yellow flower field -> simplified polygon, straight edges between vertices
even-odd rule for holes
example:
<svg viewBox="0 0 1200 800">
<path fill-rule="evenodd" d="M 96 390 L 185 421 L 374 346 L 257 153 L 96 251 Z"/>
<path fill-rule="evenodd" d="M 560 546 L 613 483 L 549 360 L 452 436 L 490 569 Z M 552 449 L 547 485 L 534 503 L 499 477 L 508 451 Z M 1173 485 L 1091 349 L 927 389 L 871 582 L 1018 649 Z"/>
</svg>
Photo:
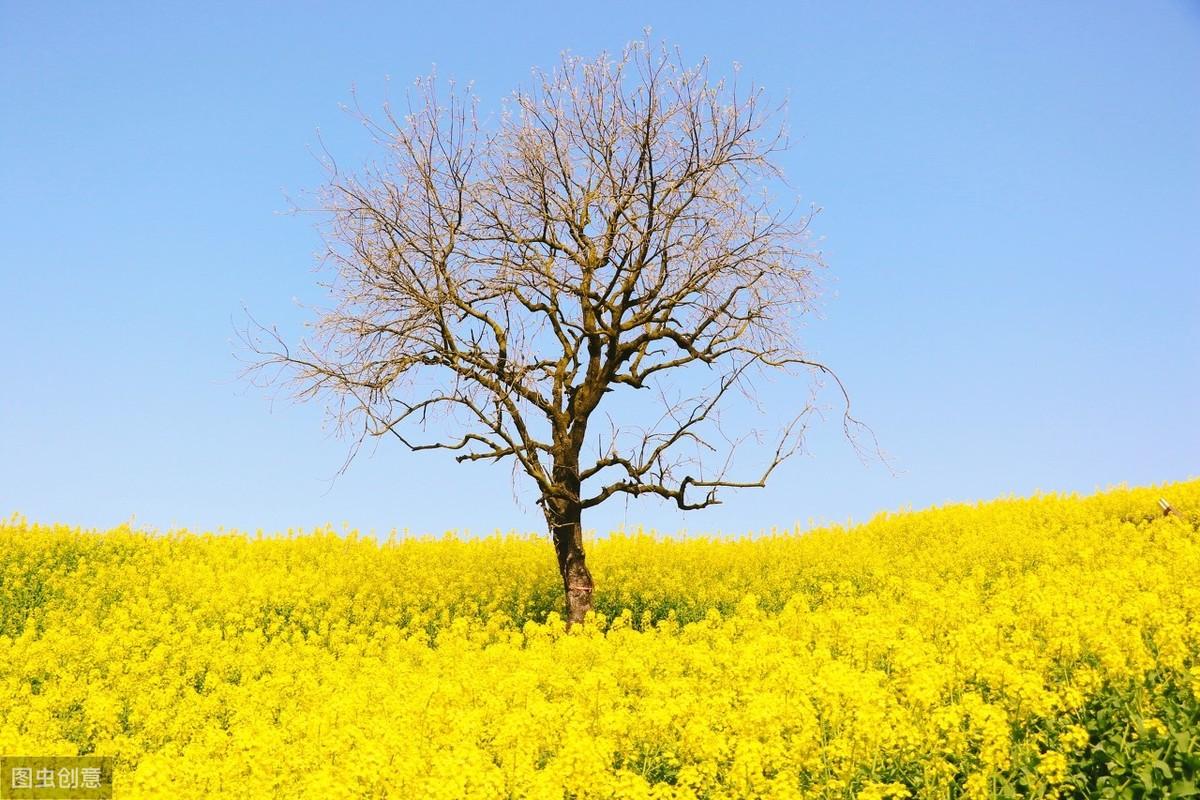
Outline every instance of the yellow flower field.
<svg viewBox="0 0 1200 800">
<path fill-rule="evenodd" d="M 882 516 L 865 525 L 746 539 L 670 539 L 618 533 L 589 542 L 589 562 L 597 582 L 597 619 L 567 634 L 558 614 L 562 593 L 550 543 L 536 536 L 387 541 L 324 530 L 280 536 L 80 529 L 0 521 L 0 754 L 114 755 L 117 797 L 378 798 L 797 798 L 1184 797 L 1195 792 L 1200 740 L 1200 481 L 1079 497 L 1045 496 Z M 1158 497 L 1168 497 L 1178 513 L 1163 517 Z"/>
</svg>

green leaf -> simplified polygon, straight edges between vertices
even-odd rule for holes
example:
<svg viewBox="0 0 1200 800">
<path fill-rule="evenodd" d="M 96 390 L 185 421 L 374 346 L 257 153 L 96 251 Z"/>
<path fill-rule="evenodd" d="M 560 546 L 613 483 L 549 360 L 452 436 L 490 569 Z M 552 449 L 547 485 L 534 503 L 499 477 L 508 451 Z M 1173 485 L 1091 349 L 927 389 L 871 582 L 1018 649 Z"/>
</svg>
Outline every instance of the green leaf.
<svg viewBox="0 0 1200 800">
<path fill-rule="evenodd" d="M 1171 784 L 1170 797 L 1187 797 L 1200 795 L 1200 790 L 1193 781 L 1189 780 L 1185 781 L 1180 780 Z"/>
</svg>

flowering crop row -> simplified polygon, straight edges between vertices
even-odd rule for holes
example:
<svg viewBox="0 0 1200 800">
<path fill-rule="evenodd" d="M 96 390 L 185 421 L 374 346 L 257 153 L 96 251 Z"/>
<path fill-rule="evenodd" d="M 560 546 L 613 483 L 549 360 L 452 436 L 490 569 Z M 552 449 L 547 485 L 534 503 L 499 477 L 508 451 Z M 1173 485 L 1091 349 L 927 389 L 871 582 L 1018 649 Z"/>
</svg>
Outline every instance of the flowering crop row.
<svg viewBox="0 0 1200 800">
<path fill-rule="evenodd" d="M 157 535 L 121 528 L 103 532 L 0 521 L 0 754 L 113 755 L 119 797 L 629 798 L 1144 797 L 1189 796 L 1200 761 L 1200 481 L 1079 497 L 1045 496 L 882 516 L 865 525 L 733 540 L 616 534 L 589 542 L 589 559 L 598 587 L 595 618 L 567 633 L 556 611 L 562 600 L 550 545 L 536 536 L 378 541 L 328 529 L 273 537 L 177 532 Z M 1168 495 L 1178 512 L 1164 518 L 1155 502 Z"/>
</svg>

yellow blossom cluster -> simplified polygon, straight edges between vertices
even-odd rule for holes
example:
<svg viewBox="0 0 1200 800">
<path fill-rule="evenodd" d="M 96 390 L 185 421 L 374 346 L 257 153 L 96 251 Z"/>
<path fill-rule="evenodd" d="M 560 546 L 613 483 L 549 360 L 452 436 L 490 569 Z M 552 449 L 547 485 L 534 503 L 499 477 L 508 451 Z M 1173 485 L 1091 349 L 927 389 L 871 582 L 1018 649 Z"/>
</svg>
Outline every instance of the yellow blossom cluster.
<svg viewBox="0 0 1200 800">
<path fill-rule="evenodd" d="M 113 755 L 119 798 L 397 798 L 727 800 L 738 798 L 992 798 L 1013 793 L 1060 797 L 1095 761 L 1100 701 L 1114 691 L 1171 685 L 1194 705 L 1200 682 L 1200 481 L 1078 497 L 1049 495 L 881 516 L 864 525 L 745 538 L 664 538 L 640 531 L 590 538 L 587 553 L 598 587 L 595 617 L 568 632 L 557 612 L 563 602 L 551 545 L 538 535 L 378 540 L 330 528 L 272 536 L 225 533 L 98 531 L 31 524 L 18 517 L 0 523 L 0 754 Z M 1127 740 L 1164 741 L 1168 732 L 1149 689 Z M 1156 501 L 1165 494 L 1177 511 L 1164 517 Z"/>
</svg>

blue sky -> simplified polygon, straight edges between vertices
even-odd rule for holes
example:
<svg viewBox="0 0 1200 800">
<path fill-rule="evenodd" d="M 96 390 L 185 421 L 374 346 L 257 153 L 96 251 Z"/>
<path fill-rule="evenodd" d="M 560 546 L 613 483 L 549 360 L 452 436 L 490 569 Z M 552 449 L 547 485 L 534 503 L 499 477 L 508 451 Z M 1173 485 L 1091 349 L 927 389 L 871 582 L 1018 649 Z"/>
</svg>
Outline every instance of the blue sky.
<svg viewBox="0 0 1200 800">
<path fill-rule="evenodd" d="M 584 524 L 602 530 L 636 522 L 670 531 L 730 532 L 869 517 L 877 511 L 1044 491 L 1089 491 L 1120 483 L 1154 483 L 1200 476 L 1200 5 L 1180 3 L 696 3 L 520 4 L 47 4 L 0 2 L 0 353 L 0 512 L 74 524 L 278 530 L 327 523 L 385 531 L 537 529 L 543 525 L 531 494 L 503 467 L 457 466 L 446 456 L 406 453 L 385 443 L 333 481 L 349 446 L 323 429 L 321 408 L 274 402 L 238 381 L 232 332 L 243 307 L 293 333 L 305 317 L 291 299 L 318 303 L 315 218 L 285 215 L 286 198 L 320 186 L 316 130 L 341 164 L 361 163 L 375 154 L 367 137 L 339 108 L 355 85 L 370 102 L 438 66 L 438 73 L 474 81 L 486 109 L 566 49 L 589 56 L 639 37 L 644 26 L 723 75 L 735 61 L 774 98 L 787 98 L 794 146 L 780 161 L 803 198 L 824 208 L 814 224 L 829 266 L 822 317 L 804 331 L 808 348 L 837 368 L 896 468 L 862 462 L 840 436 L 835 415 L 811 433 L 808 454 L 784 465 L 767 489 L 742 492 L 715 509 L 686 515 L 650 500 L 595 509 Z"/>
</svg>

